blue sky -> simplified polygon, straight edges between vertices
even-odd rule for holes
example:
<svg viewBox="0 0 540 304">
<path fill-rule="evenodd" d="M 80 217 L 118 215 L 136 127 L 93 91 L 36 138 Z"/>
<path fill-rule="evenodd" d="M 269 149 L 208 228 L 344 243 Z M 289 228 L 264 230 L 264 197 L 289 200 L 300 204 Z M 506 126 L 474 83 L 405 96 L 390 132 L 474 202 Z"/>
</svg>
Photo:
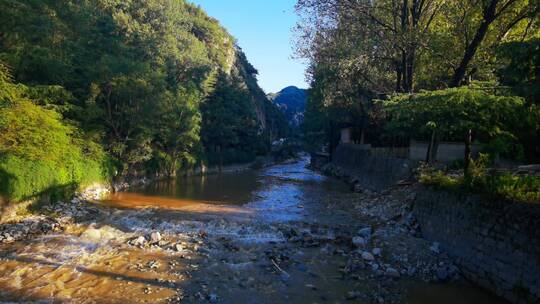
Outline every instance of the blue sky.
<svg viewBox="0 0 540 304">
<path fill-rule="evenodd" d="M 188 0 L 199 5 L 211 16 L 219 20 L 222 25 L 237 39 L 239 45 L 245 52 L 249 60 L 259 71 L 258 81 L 261 87 L 268 93 L 277 92 L 286 86 L 293 85 L 303 88 L 307 88 L 304 75 L 305 65 L 298 59 L 291 59 L 293 52 L 292 30 L 297 20 L 294 10 L 295 0 Z"/>
</svg>

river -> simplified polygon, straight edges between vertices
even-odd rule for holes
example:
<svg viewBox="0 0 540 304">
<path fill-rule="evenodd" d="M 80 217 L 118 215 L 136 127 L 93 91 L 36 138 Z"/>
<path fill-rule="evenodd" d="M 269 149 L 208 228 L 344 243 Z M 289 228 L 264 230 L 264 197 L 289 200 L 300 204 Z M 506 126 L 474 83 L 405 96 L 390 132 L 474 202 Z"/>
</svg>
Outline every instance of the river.
<svg viewBox="0 0 540 304">
<path fill-rule="evenodd" d="M 2 246 L 0 265 L 0 295 L 4 300 L 69 303 L 304 303 L 505 303 L 485 292 L 463 281 L 446 254 L 430 250 L 431 244 L 414 236 L 397 221 L 393 213 L 402 211 L 397 203 L 406 198 L 407 190 L 389 193 L 384 205 L 373 205 L 374 201 L 385 195 L 354 194 L 342 182 L 323 176 L 307 168 L 308 158 L 262 169 L 158 182 L 144 187 L 113 195 L 93 205 L 84 203 L 80 208 L 88 211 L 75 214 L 62 231 Z M 444 283 L 433 283 L 437 272 L 442 267 L 449 273 Z M 365 233 L 362 244 L 352 243 L 360 232 Z"/>
</svg>

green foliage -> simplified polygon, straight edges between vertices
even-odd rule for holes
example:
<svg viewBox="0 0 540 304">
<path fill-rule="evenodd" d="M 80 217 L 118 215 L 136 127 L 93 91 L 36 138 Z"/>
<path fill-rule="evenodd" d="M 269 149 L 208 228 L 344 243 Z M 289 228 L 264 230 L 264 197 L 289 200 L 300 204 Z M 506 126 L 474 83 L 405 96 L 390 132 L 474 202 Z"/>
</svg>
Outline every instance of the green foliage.
<svg viewBox="0 0 540 304">
<path fill-rule="evenodd" d="M 516 41 L 505 43 L 498 48 L 498 54 L 500 59 L 499 64 L 499 68 L 497 72 L 503 84 L 511 87 L 516 95 L 523 96 L 532 103 L 540 104 L 540 37 L 526 41 Z"/>
<path fill-rule="evenodd" d="M 489 159 L 488 155 L 481 155 L 479 159 L 475 160 L 471 164 L 470 174 L 465 175 L 457 173 L 449 174 L 425 165 L 420 168 L 420 182 L 427 186 L 437 188 L 435 189 L 470 194 L 480 194 L 491 198 L 495 198 L 524 203 L 540 203 L 540 176 L 516 175 L 509 173 L 498 173 L 494 171 L 490 171 L 486 169 Z"/>
<path fill-rule="evenodd" d="M 527 102 L 527 106 L 522 110 L 521 119 L 519 125 L 519 137 L 524 146 L 524 154 L 529 161 L 534 162 L 540 162 L 540 142 L 538 139 L 540 132 L 540 37 L 526 41 L 516 41 L 503 44 L 498 49 L 498 53 L 500 60 L 497 72 L 503 85 L 509 86 L 514 94 L 524 97 Z"/>
<path fill-rule="evenodd" d="M 487 0 L 483 1 L 407 0 L 401 1 L 379 0 L 375 1 L 299 0 L 296 6 L 300 19 L 297 28 L 297 55 L 309 61 L 308 73 L 314 93 L 310 95 L 307 108 L 305 129 L 311 134 L 324 133 L 323 139 L 334 141 L 334 130 L 328 125 L 344 123 L 375 134 L 367 134 L 374 145 L 395 138 L 384 138 L 379 130 L 385 119 L 372 104 L 372 100 L 400 93 L 412 93 L 424 90 L 439 90 L 482 82 L 491 84 L 492 89 L 503 84 L 511 87 L 513 94 L 524 97 L 529 100 L 538 98 L 538 38 L 540 34 L 539 4 L 538 0 Z M 538 137 L 538 106 L 533 106 L 519 114 L 522 126 L 512 140 L 525 145 L 524 154 L 530 160 L 540 159 L 540 148 L 534 139 Z M 421 119 L 424 123 L 416 128 L 408 128 L 401 133 L 411 130 L 425 138 L 432 130 L 428 119 Z M 451 116 L 462 116 L 462 106 L 451 112 L 446 112 Z M 504 128 L 517 130 L 513 124 Z M 453 135 L 462 140 L 465 134 Z"/>
<path fill-rule="evenodd" d="M 519 121 L 523 119 L 522 112 L 524 101 L 518 97 L 492 95 L 479 88 L 471 88 L 463 87 L 443 90 L 424 92 L 416 94 L 398 95 L 387 101 L 382 102 L 383 108 L 387 116 L 386 130 L 391 135 L 418 138 L 428 138 L 432 131 L 436 130 L 439 135 L 450 140 L 464 141 L 468 130 L 472 130 L 478 140 L 487 143 L 491 143 L 489 147 L 496 153 L 503 153 L 509 150 L 516 143 Z"/>
<path fill-rule="evenodd" d="M 77 136 L 76 127 L 68 125 L 62 121 L 62 115 L 52 110 L 47 110 L 24 97 L 32 89 L 22 85 L 15 85 L 10 82 L 7 71 L 0 80 L 1 85 L 9 94 L 0 105 L 0 195 L 12 201 L 17 201 L 32 197 L 47 192 L 51 195 L 55 196 L 74 191 L 83 186 L 98 182 L 105 182 L 110 178 L 113 169 L 101 147 L 93 142 L 83 140 Z"/>
<path fill-rule="evenodd" d="M 213 116 L 211 107 L 203 105 L 219 95 L 214 93 L 218 74 L 231 74 L 231 94 L 243 96 L 229 102 L 223 98 L 214 103 L 223 106 L 215 111 L 227 116 L 232 114 L 238 138 L 230 138 L 231 155 L 239 146 L 245 155 L 265 153 L 267 143 L 278 133 L 281 126 L 256 80 L 256 71 L 234 44 L 234 38 L 216 21 L 199 8 L 183 0 L 99 0 L 95 1 L 12 0 L 0 2 L 0 34 L 0 61 L 4 62 L 12 69 L 14 81 L 26 85 L 23 89 L 14 91 L 14 85 L 6 89 L 2 83 L 10 79 L 5 66 L 0 64 L 0 101 L 16 96 L 20 101 L 0 118 L 0 129 L 13 124 L 10 132 L 4 135 L 2 145 L 4 153 L 34 161 L 58 161 L 63 154 L 75 155 L 80 152 L 67 153 L 68 147 L 89 155 L 99 154 L 114 159 L 122 176 L 146 174 L 172 175 L 205 159 L 205 152 L 212 149 L 211 133 L 200 134 L 204 118 Z M 44 124 L 50 127 L 46 130 L 38 130 Z M 241 110 L 235 118 L 239 105 Z"/>
<path fill-rule="evenodd" d="M 257 145 L 261 144 L 258 136 L 257 121 L 256 114 L 251 106 L 252 100 L 246 88 L 238 87 L 238 82 L 226 75 L 222 74 L 218 78 L 215 90 L 208 98 L 201 108 L 203 116 L 202 133 L 203 143 L 207 150 L 207 154 L 210 164 L 219 164 L 250 161 L 255 158 L 257 151 Z"/>
</svg>

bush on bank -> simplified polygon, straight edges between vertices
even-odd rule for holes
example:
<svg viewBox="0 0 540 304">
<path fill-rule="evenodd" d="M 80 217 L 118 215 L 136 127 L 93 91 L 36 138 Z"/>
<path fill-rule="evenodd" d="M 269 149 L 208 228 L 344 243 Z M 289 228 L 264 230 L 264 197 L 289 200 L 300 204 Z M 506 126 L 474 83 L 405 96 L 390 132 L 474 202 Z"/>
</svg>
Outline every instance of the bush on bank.
<svg viewBox="0 0 540 304">
<path fill-rule="evenodd" d="M 468 194 L 478 194 L 492 198 L 502 199 L 514 202 L 525 203 L 540 203 L 540 177 L 529 175 L 517 175 L 507 172 L 498 172 L 486 169 L 486 157 L 481 157 L 477 160 L 472 162 L 472 167 L 469 174 L 465 175 L 461 172 L 450 173 L 435 169 L 429 166 L 424 166 L 420 168 L 420 183 L 437 189 Z"/>
<path fill-rule="evenodd" d="M 67 124 L 58 112 L 46 109 L 36 104 L 38 100 L 31 100 L 27 98 L 28 87 L 11 83 L 11 79 L 6 69 L 0 66 L 0 195 L 9 201 L 19 201 L 46 193 L 51 195 L 51 199 L 55 199 L 59 196 L 68 195 L 81 187 L 97 182 L 107 181 L 113 171 L 112 163 L 99 145 L 91 141 L 83 139 L 80 131 L 77 127 Z"/>
</svg>

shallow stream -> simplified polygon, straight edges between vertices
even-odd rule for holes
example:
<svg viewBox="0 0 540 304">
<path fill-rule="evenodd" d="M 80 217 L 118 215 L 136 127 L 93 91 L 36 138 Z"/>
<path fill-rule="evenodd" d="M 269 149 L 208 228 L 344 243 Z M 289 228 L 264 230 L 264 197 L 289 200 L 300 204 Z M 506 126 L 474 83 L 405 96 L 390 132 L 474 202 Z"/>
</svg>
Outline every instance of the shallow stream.
<svg viewBox="0 0 540 304">
<path fill-rule="evenodd" d="M 0 258 L 0 297 L 7 301 L 71 303 L 197 303 L 202 302 L 231 303 L 339 303 L 402 302 L 419 304 L 440 303 L 505 303 L 486 292 L 460 280 L 443 284 L 423 283 L 419 276 L 402 274 L 390 278 L 379 270 L 399 266 L 397 257 L 407 256 L 406 263 L 418 265 L 447 263 L 445 259 L 430 252 L 429 243 L 404 233 L 398 228 L 387 226 L 386 222 L 357 211 L 363 197 L 350 192 L 347 185 L 307 169 L 308 159 L 304 159 L 263 169 L 159 182 L 142 188 L 112 195 L 97 204 L 97 214 L 79 218 L 64 231 L 1 246 Z M 374 261 L 366 262 L 357 257 L 362 251 L 351 246 L 351 238 L 358 230 L 371 226 L 375 231 L 369 245 L 382 247 L 382 252 Z M 135 244 L 134 239 L 144 236 L 144 244 Z M 157 231 L 160 235 L 158 242 L 150 240 Z"/>
</svg>

